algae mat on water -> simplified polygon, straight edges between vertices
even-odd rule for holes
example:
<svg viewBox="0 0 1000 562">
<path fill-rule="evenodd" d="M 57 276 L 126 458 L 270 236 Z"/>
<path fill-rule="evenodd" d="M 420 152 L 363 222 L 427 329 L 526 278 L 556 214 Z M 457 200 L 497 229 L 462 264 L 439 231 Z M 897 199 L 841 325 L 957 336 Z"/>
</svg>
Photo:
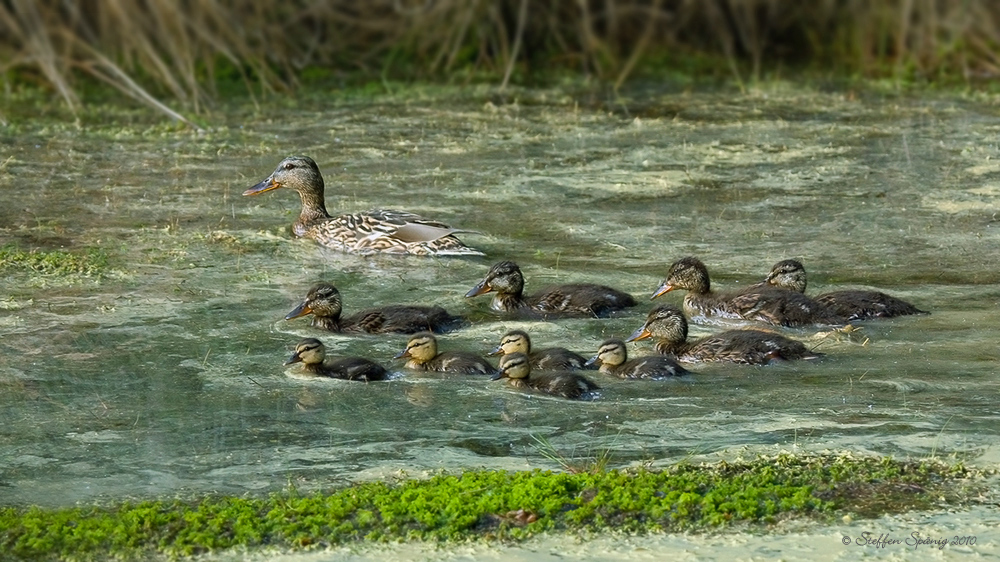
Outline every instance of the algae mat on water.
<svg viewBox="0 0 1000 562">
<path fill-rule="evenodd" d="M 432 541 L 491 540 L 519 540 L 542 532 L 620 530 L 635 532 L 715 529 L 732 525 L 767 524 L 793 517 L 873 516 L 902 511 L 962 504 L 981 495 L 986 486 L 984 473 L 955 463 L 897 461 L 892 459 L 838 455 L 799 456 L 784 454 L 778 456 L 698 465 L 683 463 L 662 471 L 635 469 L 578 473 L 474 471 L 419 480 L 362 483 L 328 493 L 300 496 L 293 491 L 264 498 L 205 497 L 197 501 L 172 500 L 60 509 L 9 508 L 0 509 L 0 552 L 18 559 L 138 559 L 156 552 L 176 557 L 235 548 L 304 549 L 357 541 L 428 540 Z"/>
</svg>

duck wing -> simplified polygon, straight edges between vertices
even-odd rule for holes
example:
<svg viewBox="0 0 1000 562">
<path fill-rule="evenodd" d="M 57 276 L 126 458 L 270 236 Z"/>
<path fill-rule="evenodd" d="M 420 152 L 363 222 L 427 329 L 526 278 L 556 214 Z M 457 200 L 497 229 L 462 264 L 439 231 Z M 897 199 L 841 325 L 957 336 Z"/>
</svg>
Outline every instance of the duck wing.
<svg viewBox="0 0 1000 562">
<path fill-rule="evenodd" d="M 815 300 L 851 321 L 878 318 L 886 318 L 905 315 L 922 314 L 928 314 L 905 301 L 878 291 L 858 290 L 844 290 L 821 294 Z"/>
<path fill-rule="evenodd" d="M 461 322 L 461 317 L 451 315 L 445 309 L 435 306 L 422 306 L 395 305 L 364 310 L 347 317 L 343 322 L 344 330 L 372 333 L 400 333 L 411 334 L 425 331 L 438 332 L 446 331 Z"/>
<path fill-rule="evenodd" d="M 761 288 L 761 289 L 738 294 L 729 300 L 729 307 L 741 317 L 747 320 L 758 321 L 781 326 L 800 326 L 814 324 L 842 324 L 846 320 L 815 300 L 797 292 L 780 289 Z"/>
<path fill-rule="evenodd" d="M 612 312 L 637 305 L 634 298 L 628 294 L 610 287 L 593 284 L 568 284 L 549 287 L 527 299 L 533 308 L 544 313 L 564 313 L 577 314 L 600 317 Z"/>
</svg>

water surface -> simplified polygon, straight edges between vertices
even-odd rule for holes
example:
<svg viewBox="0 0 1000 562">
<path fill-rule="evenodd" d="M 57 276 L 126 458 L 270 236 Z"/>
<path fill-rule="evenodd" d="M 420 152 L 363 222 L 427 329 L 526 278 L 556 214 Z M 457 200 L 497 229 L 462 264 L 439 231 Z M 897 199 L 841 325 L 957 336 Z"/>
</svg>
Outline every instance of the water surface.
<svg viewBox="0 0 1000 562">
<path fill-rule="evenodd" d="M 472 95 L 306 103 L 256 114 L 235 109 L 206 134 L 142 126 L 79 128 L 28 125 L 0 132 L 0 242 L 31 250 L 104 248 L 114 271 L 102 278 L 62 278 L 6 270 L 0 300 L 0 503 L 49 505 L 205 492 L 256 493 L 288 487 L 323 488 L 354 480 L 439 470 L 556 468 L 553 451 L 572 464 L 610 451 L 613 466 L 670 464 L 684 458 L 832 449 L 920 458 L 955 456 L 983 466 L 1000 461 L 997 361 L 1000 243 L 1000 122 L 994 101 L 951 97 L 910 98 L 775 91 L 766 95 L 650 94 L 606 106 L 551 92 L 526 92 L 505 105 Z M 688 255 L 702 258 L 719 288 L 757 282 L 778 259 L 799 258 L 810 272 L 810 294 L 846 287 L 876 288 L 907 299 L 932 315 L 864 323 L 851 335 L 810 328 L 787 331 L 827 354 L 821 361 L 753 367 L 698 365 L 689 381 L 623 382 L 592 374 L 603 388 L 599 399 L 583 404 L 522 394 L 481 378 L 406 374 L 390 358 L 405 346 L 405 336 L 350 337 L 318 332 L 304 320 L 281 320 L 317 280 L 337 284 L 348 312 L 380 303 L 434 303 L 473 319 L 472 326 L 441 339 L 441 348 L 486 352 L 512 327 L 526 328 L 539 346 L 565 346 L 589 356 L 606 337 L 627 337 L 654 304 L 647 300 L 673 260 Z M 406 209 L 476 232 L 461 236 L 488 255 L 483 258 L 356 257 L 327 250 L 288 232 L 300 205 L 294 191 L 280 190 L 249 199 L 239 193 L 266 176 L 287 153 L 311 155 L 327 177 L 327 206 L 332 213 L 383 207 Z M 495 261 L 518 261 L 530 291 L 557 282 L 599 282 L 633 292 L 642 304 L 613 318 L 517 322 L 490 313 L 487 298 L 463 298 Z M 301 337 L 321 337 L 333 353 L 360 354 L 394 366 L 398 374 L 386 384 L 289 379 L 281 365 Z M 633 356 L 653 351 L 642 342 L 629 347 Z M 692 326 L 693 336 L 711 333 L 717 326 Z"/>
</svg>

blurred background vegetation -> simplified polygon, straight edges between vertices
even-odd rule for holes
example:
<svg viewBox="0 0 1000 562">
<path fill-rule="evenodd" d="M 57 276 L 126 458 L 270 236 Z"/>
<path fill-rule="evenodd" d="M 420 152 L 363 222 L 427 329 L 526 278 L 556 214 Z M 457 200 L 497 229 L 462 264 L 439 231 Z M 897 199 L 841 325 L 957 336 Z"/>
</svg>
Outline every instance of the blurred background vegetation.
<svg viewBox="0 0 1000 562">
<path fill-rule="evenodd" d="M 892 78 L 903 81 L 953 81 L 969 83 L 995 77 L 1000 69 L 1000 2 L 991 0 L 257 0 L 0 0 L 0 59 L 6 91 L 34 86 L 53 93 L 75 112 L 99 82 L 181 119 L 173 108 L 199 115 L 225 96 L 238 93 L 254 98 L 291 91 L 315 80 L 426 80 L 450 83 L 489 82 L 502 89 L 514 84 L 535 84 L 553 76 L 576 75 L 618 88 L 630 80 L 654 80 L 667 75 L 712 76 L 746 82 L 806 70 L 846 77 Z"/>
</svg>

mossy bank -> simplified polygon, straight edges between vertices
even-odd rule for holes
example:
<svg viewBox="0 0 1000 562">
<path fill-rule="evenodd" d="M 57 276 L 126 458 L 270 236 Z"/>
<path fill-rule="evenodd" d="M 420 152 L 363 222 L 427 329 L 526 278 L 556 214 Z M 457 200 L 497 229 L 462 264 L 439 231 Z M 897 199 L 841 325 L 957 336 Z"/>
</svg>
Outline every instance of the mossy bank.
<svg viewBox="0 0 1000 562">
<path fill-rule="evenodd" d="M 463 541 L 473 539 L 515 541 L 545 532 L 629 532 L 698 531 L 768 525 L 794 517 L 825 521 L 837 517 L 872 517 L 888 513 L 963 505 L 987 489 L 986 472 L 934 461 L 915 462 L 846 455 L 780 456 L 699 465 L 682 463 L 662 471 L 628 469 L 581 473 L 471 471 L 456 475 L 444 474 L 427 479 L 361 483 L 330 492 L 301 495 L 293 490 L 265 498 L 208 497 L 187 501 L 178 499 L 71 508 L 6 507 L 0 510 L 0 551 L 16 559 L 139 559 L 154 554 L 176 557 L 235 548 L 307 549 L 356 541 Z"/>
</svg>

